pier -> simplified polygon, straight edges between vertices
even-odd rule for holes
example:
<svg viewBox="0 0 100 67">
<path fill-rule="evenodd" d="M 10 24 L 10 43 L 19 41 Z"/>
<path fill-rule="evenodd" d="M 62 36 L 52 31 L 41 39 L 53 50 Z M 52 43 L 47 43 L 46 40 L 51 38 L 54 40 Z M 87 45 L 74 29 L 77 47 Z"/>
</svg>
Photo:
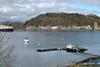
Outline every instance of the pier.
<svg viewBox="0 0 100 67">
<path fill-rule="evenodd" d="M 83 54 L 91 55 L 91 56 L 83 60 L 77 61 L 72 64 L 65 66 L 68 67 L 100 67 L 100 63 L 99 65 L 100 61 L 100 56 L 99 55 L 95 55 L 86 53 Z M 99 60 L 99 64 L 98 62 Z M 97 62 L 94 62 L 95 61 Z"/>
</svg>

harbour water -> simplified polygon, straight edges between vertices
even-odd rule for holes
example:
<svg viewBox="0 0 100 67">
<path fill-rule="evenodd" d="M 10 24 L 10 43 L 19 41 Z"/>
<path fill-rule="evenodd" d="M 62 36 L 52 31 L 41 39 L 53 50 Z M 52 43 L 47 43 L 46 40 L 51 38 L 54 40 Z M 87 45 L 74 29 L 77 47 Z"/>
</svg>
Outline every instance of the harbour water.
<svg viewBox="0 0 100 67">
<path fill-rule="evenodd" d="M 6 63 L 2 63 L 1 62 L 0 67 L 63 67 L 69 64 L 73 63 L 77 61 L 81 61 L 80 60 L 88 58 L 91 55 L 76 53 L 68 53 L 65 51 L 60 51 L 44 52 L 36 52 L 35 49 L 40 48 L 47 48 L 60 47 L 64 47 L 68 44 L 70 43 L 74 45 L 77 45 L 83 47 L 88 48 L 88 51 L 86 53 L 97 55 L 100 55 L 100 32 L 97 31 L 93 32 L 88 32 L 90 31 L 84 32 L 44 32 L 28 31 L 30 32 L 22 31 L 19 32 L 17 31 L 13 32 L 5 33 L 8 35 L 5 37 L 9 38 L 8 43 L 7 41 L 6 45 L 10 45 L 11 44 L 15 46 L 15 47 L 9 57 Z M 27 36 L 29 38 L 29 42 L 28 44 L 24 44 L 24 40 Z"/>
</svg>

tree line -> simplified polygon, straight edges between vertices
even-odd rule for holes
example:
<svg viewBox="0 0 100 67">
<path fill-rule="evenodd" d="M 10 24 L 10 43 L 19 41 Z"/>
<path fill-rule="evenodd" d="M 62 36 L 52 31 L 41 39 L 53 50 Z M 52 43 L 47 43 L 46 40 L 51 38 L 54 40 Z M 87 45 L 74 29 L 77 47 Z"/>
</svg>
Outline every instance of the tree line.
<svg viewBox="0 0 100 67">
<path fill-rule="evenodd" d="M 34 27 L 43 26 L 68 26 L 77 25 L 78 26 L 89 25 L 93 26 L 95 22 L 98 22 L 100 25 L 100 17 L 97 16 L 93 14 L 87 15 L 80 14 L 76 13 L 45 13 L 47 14 L 42 14 L 36 17 L 29 19 L 31 20 L 25 21 L 27 22 L 23 25 L 28 26 L 36 26 Z"/>
</svg>

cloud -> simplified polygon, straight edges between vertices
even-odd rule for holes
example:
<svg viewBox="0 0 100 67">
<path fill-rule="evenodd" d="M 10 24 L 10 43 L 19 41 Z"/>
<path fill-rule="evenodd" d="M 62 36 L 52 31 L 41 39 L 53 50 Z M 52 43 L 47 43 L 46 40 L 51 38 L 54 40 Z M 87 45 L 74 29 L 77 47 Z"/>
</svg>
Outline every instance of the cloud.
<svg viewBox="0 0 100 67">
<path fill-rule="evenodd" d="M 12 8 L 11 8 L 7 6 L 1 6 L 0 8 L 0 12 L 5 13 L 10 12 L 8 11 L 12 11 Z"/>
<path fill-rule="evenodd" d="M 96 6 L 100 6 L 100 1 L 98 0 L 91 0 L 93 1 L 89 0 L 79 0 L 82 2 L 92 5 Z"/>
<path fill-rule="evenodd" d="M 56 5 L 56 4 L 52 2 L 53 3 L 48 3 L 44 2 L 46 3 L 41 3 L 37 4 L 37 7 L 42 8 L 49 8 L 57 6 Z"/>
<path fill-rule="evenodd" d="M 31 17 L 37 16 L 38 15 L 42 13 L 53 12 L 60 12 L 73 13 L 71 12 L 75 13 L 73 12 L 81 13 L 85 14 L 94 13 L 98 15 L 100 13 L 99 9 L 100 11 L 99 5 L 100 7 L 100 1 L 98 0 L 91 0 L 93 1 L 89 0 L 76 0 L 78 1 L 74 0 L 0 0 L 0 20 L 4 19 L 5 17 L 5 20 L 8 19 L 6 20 L 10 19 L 8 20 L 14 19 L 21 20 L 25 21 Z"/>
<path fill-rule="evenodd" d="M 10 19 L 16 19 L 20 18 L 20 16 L 11 16 Z"/>
</svg>

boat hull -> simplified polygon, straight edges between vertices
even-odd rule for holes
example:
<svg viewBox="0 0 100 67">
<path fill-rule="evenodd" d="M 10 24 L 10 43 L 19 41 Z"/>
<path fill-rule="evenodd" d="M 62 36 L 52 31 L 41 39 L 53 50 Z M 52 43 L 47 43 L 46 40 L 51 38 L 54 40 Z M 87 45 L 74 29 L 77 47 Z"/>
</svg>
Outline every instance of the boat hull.
<svg viewBox="0 0 100 67">
<path fill-rule="evenodd" d="M 13 29 L 0 29 L 1 32 L 13 32 L 15 30 Z"/>
<path fill-rule="evenodd" d="M 37 49 L 37 52 L 42 52 L 51 51 L 55 51 L 60 49 L 57 48 L 54 48 L 50 49 Z"/>
<path fill-rule="evenodd" d="M 86 51 L 88 49 L 82 48 L 71 48 L 73 49 L 67 48 L 53 48 L 49 49 L 37 49 L 37 52 L 42 52 L 51 51 L 55 51 L 59 50 L 61 51 L 64 50 L 62 51 L 72 52 L 76 53 L 77 52 L 82 53 Z"/>
<path fill-rule="evenodd" d="M 73 49 L 67 48 L 63 48 L 65 49 L 61 49 L 66 51 L 69 52 L 75 52 L 76 53 L 77 52 L 82 53 L 86 51 L 88 49 L 83 48 L 77 49 L 79 48 L 71 48 Z"/>
</svg>

